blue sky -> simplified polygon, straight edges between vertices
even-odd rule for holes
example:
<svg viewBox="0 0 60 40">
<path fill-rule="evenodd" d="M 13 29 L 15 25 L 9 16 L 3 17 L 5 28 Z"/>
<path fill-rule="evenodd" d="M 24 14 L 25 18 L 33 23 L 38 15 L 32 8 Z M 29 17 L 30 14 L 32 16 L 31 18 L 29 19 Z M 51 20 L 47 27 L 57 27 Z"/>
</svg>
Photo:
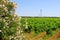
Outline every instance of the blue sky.
<svg viewBox="0 0 60 40">
<path fill-rule="evenodd" d="M 42 16 L 60 16 L 60 0 L 12 0 L 15 1 L 18 5 L 16 9 L 16 13 L 20 16 L 40 16 L 40 9 L 42 9 Z"/>
</svg>

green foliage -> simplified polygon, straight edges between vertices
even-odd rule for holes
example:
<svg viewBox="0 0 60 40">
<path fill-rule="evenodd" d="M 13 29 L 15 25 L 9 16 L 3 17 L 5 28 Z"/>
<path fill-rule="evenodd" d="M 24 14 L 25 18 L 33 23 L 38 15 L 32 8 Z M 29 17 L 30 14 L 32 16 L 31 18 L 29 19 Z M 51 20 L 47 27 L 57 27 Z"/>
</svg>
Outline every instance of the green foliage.
<svg viewBox="0 0 60 40">
<path fill-rule="evenodd" d="M 47 35 L 52 35 L 53 31 L 59 28 L 60 28 L 60 18 L 56 18 L 52 17 L 54 18 L 50 17 L 51 18 L 47 17 L 46 18 L 44 17 L 40 18 L 27 18 L 28 26 L 32 26 L 31 30 L 32 29 L 31 31 L 33 31 L 34 29 L 35 33 L 38 33 L 46 31 L 47 33 Z M 21 24 L 23 24 L 21 26 L 25 24 L 24 20 L 25 22 L 25 18 L 22 18 L 21 22 L 22 20 Z M 25 27 L 25 26 L 24 25 L 24 27 Z M 22 26 L 22 28 L 23 28 L 23 27 Z"/>
<path fill-rule="evenodd" d="M 3 38 L 3 39 L 9 40 L 10 39 L 10 36 L 13 37 L 15 36 L 16 37 L 17 34 L 16 34 L 20 30 L 19 28 L 20 28 L 20 20 L 19 17 L 16 14 L 14 14 L 15 9 L 14 9 L 14 5 L 13 2 L 10 2 L 9 0 L 0 0 L 0 30 L 1 32 L 0 32 L 0 38 Z M 13 11 L 11 12 L 11 11 Z M 12 12 L 13 12 L 13 13 Z M 18 29 L 19 29 L 19 30 Z"/>
</svg>

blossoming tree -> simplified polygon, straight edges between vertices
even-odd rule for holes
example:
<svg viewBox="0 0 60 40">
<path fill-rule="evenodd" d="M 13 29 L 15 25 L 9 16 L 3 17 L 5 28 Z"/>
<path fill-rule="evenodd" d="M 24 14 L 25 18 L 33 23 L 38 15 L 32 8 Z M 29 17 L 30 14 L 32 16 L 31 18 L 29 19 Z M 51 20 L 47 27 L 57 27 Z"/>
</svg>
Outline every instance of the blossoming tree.
<svg viewBox="0 0 60 40">
<path fill-rule="evenodd" d="M 21 33 L 20 20 L 20 18 L 15 14 L 14 14 L 16 6 L 16 4 L 12 2 L 9 1 L 11 0 L 0 0 L 0 40 L 22 40 Z"/>
</svg>

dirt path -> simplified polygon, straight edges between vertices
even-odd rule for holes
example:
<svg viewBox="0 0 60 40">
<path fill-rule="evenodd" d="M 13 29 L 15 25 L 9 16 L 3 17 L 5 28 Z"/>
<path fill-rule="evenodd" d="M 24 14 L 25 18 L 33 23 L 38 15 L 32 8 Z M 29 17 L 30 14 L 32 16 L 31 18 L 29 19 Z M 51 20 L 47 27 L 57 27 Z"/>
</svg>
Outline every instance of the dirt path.
<svg viewBox="0 0 60 40">
<path fill-rule="evenodd" d="M 46 34 L 46 32 L 42 32 L 42 33 L 32 38 L 30 38 L 30 34 L 25 35 L 28 40 L 36 40 L 41 38 L 45 36 Z"/>
<path fill-rule="evenodd" d="M 26 40 L 30 40 L 31 38 L 30 39 L 30 34 L 28 33 L 24 36 L 28 39 Z"/>
<path fill-rule="evenodd" d="M 46 32 L 42 32 L 42 33 L 38 35 L 33 38 L 32 39 L 32 40 L 36 40 L 40 39 L 46 35 Z"/>
<path fill-rule="evenodd" d="M 60 29 L 59 31 L 55 31 L 57 32 L 51 37 L 46 40 L 57 40 L 58 37 L 60 37 Z"/>
<path fill-rule="evenodd" d="M 25 35 L 27 39 L 28 40 L 41 40 L 41 38 L 43 38 L 46 34 L 46 32 L 42 32 L 42 33 L 36 36 L 31 38 L 30 36 L 32 36 L 28 33 Z M 45 40 L 57 40 L 58 37 L 60 37 L 60 30 L 57 30 L 55 34 L 47 39 Z"/>
</svg>

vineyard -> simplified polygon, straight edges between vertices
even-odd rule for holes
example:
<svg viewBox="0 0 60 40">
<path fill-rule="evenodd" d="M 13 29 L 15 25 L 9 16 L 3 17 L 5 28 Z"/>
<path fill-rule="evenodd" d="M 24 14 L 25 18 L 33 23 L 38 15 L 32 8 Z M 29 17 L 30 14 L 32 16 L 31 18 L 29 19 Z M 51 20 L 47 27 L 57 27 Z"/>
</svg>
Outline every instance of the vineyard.
<svg viewBox="0 0 60 40">
<path fill-rule="evenodd" d="M 15 15 L 15 11 L 17 4 L 16 3 L 10 0 L 0 0 L 0 40 L 60 40 L 60 17 L 19 17 L 16 13 Z"/>
<path fill-rule="evenodd" d="M 28 40 L 60 40 L 60 34 L 59 34 L 60 33 L 60 18 L 59 17 L 41 17 L 39 18 L 39 17 L 22 17 L 22 19 L 21 19 L 21 27 L 26 35 L 25 35 Z M 27 35 L 29 36 L 27 37 Z M 26 28 L 27 27 L 27 28 Z M 40 35 L 40 36 L 39 36 Z M 29 38 L 28 38 L 29 37 Z"/>
</svg>

